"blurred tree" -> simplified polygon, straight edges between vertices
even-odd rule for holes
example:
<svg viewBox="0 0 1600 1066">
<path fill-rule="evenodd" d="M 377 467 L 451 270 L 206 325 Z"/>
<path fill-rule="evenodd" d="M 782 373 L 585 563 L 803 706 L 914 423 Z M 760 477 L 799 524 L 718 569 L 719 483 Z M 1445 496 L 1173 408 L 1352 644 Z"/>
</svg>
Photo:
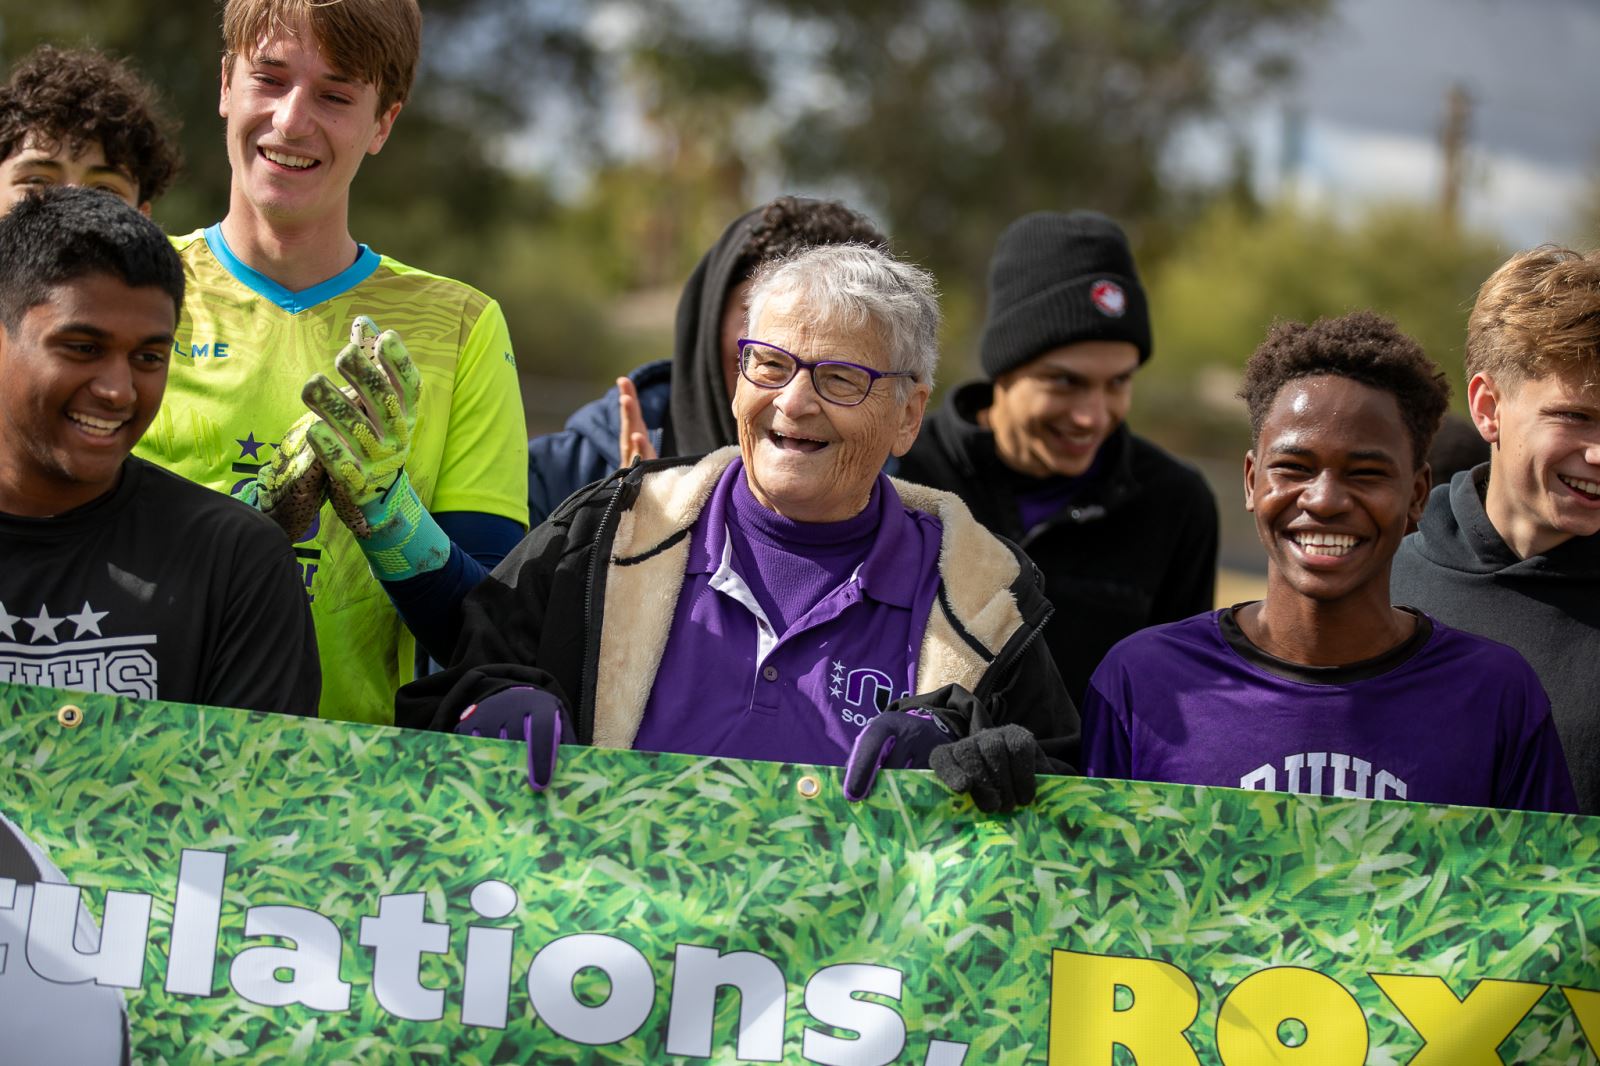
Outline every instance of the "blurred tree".
<svg viewBox="0 0 1600 1066">
<path fill-rule="evenodd" d="M 1191 450 L 1207 451 L 1207 434 L 1228 453 L 1240 441 L 1243 405 L 1233 397 L 1243 364 L 1276 319 L 1306 321 L 1368 307 L 1394 318 L 1447 373 L 1457 406 L 1463 409 L 1462 353 L 1467 316 L 1479 285 L 1508 253 L 1497 239 L 1445 220 L 1436 209 L 1423 205 L 1382 205 L 1368 208 L 1349 222 L 1289 200 L 1255 216 L 1227 203 L 1219 206 L 1188 232 L 1182 245 L 1148 276 L 1155 341 L 1153 361 L 1141 375 L 1136 400 L 1147 428 L 1159 422 L 1191 439 L 1183 443 Z"/>
<path fill-rule="evenodd" d="M 751 0 L 738 6 L 689 0 L 638 0 L 650 25 L 699 26 L 697 32 L 643 35 L 639 47 L 654 57 L 648 67 L 670 97 L 719 62 L 749 71 L 746 91 L 764 87 L 763 108 L 784 119 L 770 126 L 770 141 L 731 141 L 723 150 L 753 166 L 765 162 L 796 178 L 854 190 L 880 210 L 904 250 L 952 281 L 979 282 L 996 233 L 1013 218 L 1038 208 L 1096 207 L 1136 225 L 1163 209 L 1163 156 L 1175 130 L 1284 74 L 1288 66 L 1267 40 L 1320 19 L 1331 0 L 848 0 Z M 726 123 L 729 132 L 748 138 L 760 123 Z"/>
</svg>

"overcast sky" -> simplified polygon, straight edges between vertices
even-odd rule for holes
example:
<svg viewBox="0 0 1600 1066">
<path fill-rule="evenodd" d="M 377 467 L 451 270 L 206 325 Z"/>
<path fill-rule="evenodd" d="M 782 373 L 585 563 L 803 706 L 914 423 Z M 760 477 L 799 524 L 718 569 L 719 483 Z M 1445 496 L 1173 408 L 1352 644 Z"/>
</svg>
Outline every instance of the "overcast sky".
<svg viewBox="0 0 1600 1066">
<path fill-rule="evenodd" d="M 1473 99 L 1471 141 L 1477 169 L 1464 201 L 1469 220 L 1494 228 L 1517 245 L 1562 238 L 1600 244 L 1600 235 L 1574 232 L 1577 202 L 1586 190 L 1600 151 L 1600 4 L 1592 0 L 1343 0 L 1330 24 L 1295 47 L 1300 75 L 1295 86 L 1253 123 L 1258 147 L 1274 172 L 1281 153 L 1284 105 L 1294 103 L 1306 116 L 1302 182 L 1310 191 L 1342 199 L 1376 196 L 1435 197 L 1440 181 L 1439 134 L 1449 86 L 1460 83 Z"/>
</svg>

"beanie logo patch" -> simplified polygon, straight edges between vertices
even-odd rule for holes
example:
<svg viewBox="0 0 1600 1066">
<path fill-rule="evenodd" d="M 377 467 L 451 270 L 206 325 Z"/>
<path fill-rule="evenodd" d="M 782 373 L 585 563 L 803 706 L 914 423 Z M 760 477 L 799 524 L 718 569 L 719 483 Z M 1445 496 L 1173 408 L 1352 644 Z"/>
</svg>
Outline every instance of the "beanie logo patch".
<svg viewBox="0 0 1600 1066">
<path fill-rule="evenodd" d="M 1126 310 L 1127 302 L 1125 293 L 1121 286 L 1110 280 L 1103 279 L 1094 283 L 1089 292 L 1091 301 L 1100 312 L 1108 317 L 1121 318 Z"/>
</svg>

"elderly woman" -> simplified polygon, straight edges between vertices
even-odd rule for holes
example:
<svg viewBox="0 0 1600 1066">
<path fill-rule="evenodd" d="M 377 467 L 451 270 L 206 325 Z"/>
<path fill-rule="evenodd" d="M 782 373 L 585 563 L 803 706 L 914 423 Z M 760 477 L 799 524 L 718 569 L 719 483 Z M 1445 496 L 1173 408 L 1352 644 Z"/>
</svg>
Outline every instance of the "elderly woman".
<svg viewBox="0 0 1600 1066">
<path fill-rule="evenodd" d="M 532 785 L 548 783 L 559 741 L 738 758 L 847 765 L 846 794 L 863 797 L 880 767 L 926 767 L 989 810 L 1031 801 L 1035 769 L 1064 772 L 1077 739 L 1077 713 L 1038 634 L 1050 612 L 1037 571 L 1021 552 L 982 529 L 954 495 L 892 480 L 880 472 L 890 455 L 903 455 L 918 434 L 937 358 L 938 306 L 931 276 L 870 247 L 842 245 L 814 249 L 763 269 L 754 280 L 733 408 L 740 443 L 699 458 L 639 463 L 573 495 L 524 541 L 463 604 L 463 632 L 452 669 L 402 689 L 396 715 L 401 724 L 526 739 Z"/>
</svg>

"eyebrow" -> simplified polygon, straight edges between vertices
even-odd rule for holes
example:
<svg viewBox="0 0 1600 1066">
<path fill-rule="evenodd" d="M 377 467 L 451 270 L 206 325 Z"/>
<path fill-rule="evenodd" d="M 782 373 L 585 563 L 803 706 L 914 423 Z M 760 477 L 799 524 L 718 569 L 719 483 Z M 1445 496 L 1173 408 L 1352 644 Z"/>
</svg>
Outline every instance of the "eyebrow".
<svg viewBox="0 0 1600 1066">
<path fill-rule="evenodd" d="M 130 181 L 134 180 L 132 173 L 126 168 L 111 164 L 89 167 L 88 174 L 93 176 L 106 175 L 120 177 Z"/>
<path fill-rule="evenodd" d="M 1381 449 L 1360 449 L 1348 453 L 1348 459 L 1355 461 L 1376 461 L 1398 465 L 1397 459 L 1389 453 Z M 1296 445 L 1273 445 L 1268 450 L 1269 454 L 1280 454 L 1298 457 L 1315 457 L 1317 453 L 1313 448 Z"/>
<path fill-rule="evenodd" d="M 71 322 L 52 331 L 50 336 L 55 337 L 70 334 L 86 335 L 97 340 L 109 339 L 113 334 L 105 329 L 87 322 Z M 175 338 L 174 330 L 145 336 L 136 346 L 159 344 L 171 345 Z"/>
<path fill-rule="evenodd" d="M 254 66 L 288 70 L 289 63 L 279 58 L 263 54 L 259 54 L 251 61 Z M 351 75 L 335 72 L 321 76 L 321 80 L 358 86 L 364 83 L 364 79 Z"/>
<path fill-rule="evenodd" d="M 29 152 L 43 152 L 44 150 L 35 145 L 18 150 L 14 157 L 19 168 L 37 168 L 55 171 L 64 170 L 66 165 L 62 160 L 60 146 L 51 149 L 48 154 L 28 155 Z M 108 162 L 87 168 L 88 173 L 93 174 L 109 173 L 123 176 L 132 180 L 133 175 L 129 168 L 115 163 Z"/>
<path fill-rule="evenodd" d="M 1582 400 L 1576 400 L 1568 402 L 1555 401 L 1541 406 L 1541 413 L 1547 414 L 1562 411 L 1576 411 L 1593 416 L 1600 416 L 1600 404 Z"/>
<path fill-rule="evenodd" d="M 1103 379 L 1097 379 L 1070 368 L 1048 364 L 1044 364 L 1043 369 L 1046 376 L 1064 378 L 1076 384 L 1085 384 L 1097 380 L 1112 382 L 1130 378 L 1137 368 L 1131 368 L 1125 371 Z"/>
<path fill-rule="evenodd" d="M 21 168 L 39 168 L 59 171 L 64 169 L 64 165 L 56 154 L 52 154 L 19 159 L 17 165 Z"/>
</svg>

